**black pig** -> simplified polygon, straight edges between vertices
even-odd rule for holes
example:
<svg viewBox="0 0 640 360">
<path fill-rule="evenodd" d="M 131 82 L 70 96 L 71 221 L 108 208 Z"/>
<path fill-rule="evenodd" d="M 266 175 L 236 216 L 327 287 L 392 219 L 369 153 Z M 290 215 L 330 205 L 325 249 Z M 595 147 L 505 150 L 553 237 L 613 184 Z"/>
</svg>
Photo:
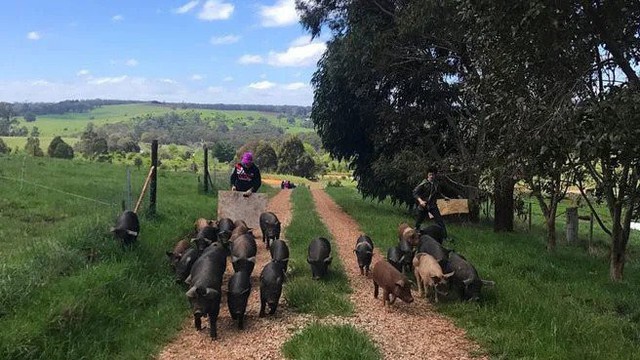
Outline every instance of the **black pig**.
<svg viewBox="0 0 640 360">
<path fill-rule="evenodd" d="M 266 245 L 266 248 L 269 248 L 270 242 L 279 238 L 281 231 L 281 224 L 279 220 L 276 215 L 272 212 L 263 212 L 260 216 L 259 220 L 260 226 L 263 236 L 263 241 Z"/>
<path fill-rule="evenodd" d="M 308 257 L 307 261 L 311 267 L 312 275 L 314 280 L 317 280 L 323 277 L 327 274 L 328 267 L 331 263 L 332 259 L 330 255 L 331 251 L 330 241 L 323 237 L 319 237 L 311 241 L 308 247 Z"/>
<path fill-rule="evenodd" d="M 359 236 L 356 242 L 354 253 L 356 254 L 357 260 L 361 275 L 369 275 L 373 252 L 374 246 L 372 241 L 369 236 L 363 234 Z"/>
<path fill-rule="evenodd" d="M 231 247 L 231 260 L 235 273 L 243 270 L 252 273 L 256 261 L 257 247 L 255 239 L 252 234 L 244 234 L 234 240 Z"/>
<path fill-rule="evenodd" d="M 454 275 L 450 280 L 452 285 L 459 293 L 462 299 L 472 301 L 479 301 L 481 290 L 483 283 L 475 267 L 462 256 L 454 252 L 450 252 L 448 258 L 448 272 L 454 271 Z"/>
<path fill-rule="evenodd" d="M 230 314 L 233 320 L 238 320 L 238 329 L 244 329 L 244 321 L 247 304 L 251 289 L 250 273 L 245 271 L 240 271 L 231 276 L 228 283 L 228 288 L 227 301 Z"/>
<path fill-rule="evenodd" d="M 122 241 L 123 245 L 130 245 L 136 241 L 138 235 L 140 230 L 140 226 L 139 221 L 137 214 L 132 211 L 127 210 L 121 214 L 118 218 L 116 222 L 116 226 L 111 228 L 110 231 L 118 238 Z"/>
<path fill-rule="evenodd" d="M 273 261 L 281 266 L 284 273 L 286 273 L 288 265 L 289 257 L 289 249 L 286 243 L 282 240 L 274 240 L 271 244 L 270 248 L 270 252 L 272 260 Z"/>
<path fill-rule="evenodd" d="M 284 280 L 284 274 L 280 265 L 272 261 L 267 263 L 263 269 L 260 276 L 260 301 L 261 303 L 259 317 L 265 317 L 265 309 L 267 305 L 269 308 L 269 315 L 273 315 L 276 311 L 281 293 Z"/>
</svg>

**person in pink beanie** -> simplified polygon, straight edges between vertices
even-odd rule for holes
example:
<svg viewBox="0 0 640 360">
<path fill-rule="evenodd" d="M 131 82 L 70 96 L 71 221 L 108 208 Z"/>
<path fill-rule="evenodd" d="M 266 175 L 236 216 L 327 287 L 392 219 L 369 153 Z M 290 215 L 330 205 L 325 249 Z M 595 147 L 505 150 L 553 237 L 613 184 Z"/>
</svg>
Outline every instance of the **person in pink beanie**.
<svg viewBox="0 0 640 360">
<path fill-rule="evenodd" d="M 253 156 L 251 152 L 245 152 L 242 157 L 241 162 L 235 164 L 233 171 L 230 178 L 231 186 L 231 190 L 244 192 L 243 196 L 250 196 L 252 193 L 257 192 L 261 185 L 261 176 L 259 168 L 253 163 Z"/>
</svg>

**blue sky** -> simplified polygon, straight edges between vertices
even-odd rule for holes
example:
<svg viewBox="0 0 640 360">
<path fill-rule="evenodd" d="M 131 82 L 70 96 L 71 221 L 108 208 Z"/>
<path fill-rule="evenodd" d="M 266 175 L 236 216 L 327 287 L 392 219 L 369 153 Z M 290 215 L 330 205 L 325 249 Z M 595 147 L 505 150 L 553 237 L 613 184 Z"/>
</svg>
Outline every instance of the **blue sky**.
<svg viewBox="0 0 640 360">
<path fill-rule="evenodd" d="M 17 0 L 3 0 L 0 15 L 0 42 L 3 50 L 0 59 L 0 101 L 54 101 L 92 98 L 153 100 L 179 102 L 311 105 L 313 96 L 309 81 L 326 46 L 321 39 L 311 40 L 298 21 L 293 0 L 172 0 L 162 1 L 140 0 Z"/>
</svg>

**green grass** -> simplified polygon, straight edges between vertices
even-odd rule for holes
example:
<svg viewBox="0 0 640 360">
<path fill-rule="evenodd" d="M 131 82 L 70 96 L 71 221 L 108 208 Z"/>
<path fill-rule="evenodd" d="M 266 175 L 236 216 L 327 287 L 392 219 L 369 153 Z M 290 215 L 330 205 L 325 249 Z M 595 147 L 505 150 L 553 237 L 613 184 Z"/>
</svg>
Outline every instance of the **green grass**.
<svg viewBox="0 0 640 360">
<path fill-rule="evenodd" d="M 335 245 L 332 245 L 332 263 L 329 267 L 329 272 L 325 279 L 317 280 L 312 280 L 310 268 L 306 260 L 308 253 L 308 245 L 314 238 L 322 236 L 332 241 L 329 232 L 318 217 L 310 191 L 305 186 L 294 189 L 292 196 L 293 214 L 292 220 L 286 231 L 285 235 L 290 247 L 290 263 L 293 270 L 285 285 L 284 295 L 289 305 L 301 312 L 314 314 L 319 316 L 334 315 L 348 315 L 353 313 L 353 306 L 349 300 L 348 295 L 351 290 Z"/>
<path fill-rule="evenodd" d="M 22 152 L 27 141 L 27 137 L 13 137 L 3 136 L 1 137 L 4 142 L 12 151 L 17 148 Z M 46 153 L 50 143 L 54 137 L 52 136 L 45 136 L 39 137 L 40 143 L 40 147 L 46 155 Z M 74 146 L 79 140 L 79 138 L 71 137 L 63 137 L 63 139 L 68 145 Z"/>
<path fill-rule="evenodd" d="M 355 360 L 382 359 L 381 354 L 366 334 L 349 325 L 331 326 L 321 325 L 317 323 L 313 323 L 287 341 L 282 348 L 284 355 L 289 359 L 303 360 L 304 359 L 329 359 L 344 360 L 351 359 Z"/>
<path fill-rule="evenodd" d="M 189 231 L 195 217 L 216 217 L 216 197 L 199 193 L 195 174 L 160 172 L 158 176 L 157 216 L 148 216 L 141 210 L 141 233 L 133 249 L 122 249 L 108 231 L 121 211 L 118 205 L 123 198 L 125 179 L 124 167 L 112 165 L 23 156 L 0 156 L 0 252 L 2 259 L 0 271 L 0 359 L 100 359 L 153 357 L 176 334 L 188 312 L 188 306 L 181 288 L 173 283 L 164 252 Z M 135 200 L 146 174 L 146 169 L 134 170 L 132 180 Z M 14 179 L 24 179 L 32 184 L 18 182 Z"/>
<path fill-rule="evenodd" d="M 625 268 L 625 282 L 611 283 L 608 276 L 608 259 L 604 256 L 591 256 L 583 248 L 567 246 L 560 242 L 557 251 L 551 254 L 545 250 L 545 233 L 539 217 L 534 216 L 535 225 L 531 232 L 524 231 L 524 224 L 520 224 L 514 233 L 494 233 L 488 225 L 467 225 L 448 224 L 449 233 L 457 240 L 452 246 L 474 264 L 482 278 L 496 281 L 496 288 L 484 288 L 480 304 L 445 302 L 437 306 L 438 310 L 452 317 L 457 325 L 466 329 L 469 336 L 477 341 L 495 358 L 518 359 L 621 359 L 639 358 L 640 345 L 640 284 L 637 280 L 639 273 L 639 261 L 637 255 L 637 232 L 634 236 L 629 259 Z M 328 192 L 346 212 L 353 216 L 382 252 L 396 243 L 395 230 L 399 222 L 414 218 L 405 210 L 383 203 L 365 201 L 351 188 L 327 188 Z"/>
<path fill-rule="evenodd" d="M 33 126 L 37 126 L 42 137 L 50 137 L 58 136 L 67 137 L 77 137 L 86 127 L 87 123 L 91 122 L 96 126 L 101 126 L 109 123 L 128 122 L 134 117 L 150 114 L 157 115 L 173 112 L 182 113 L 194 111 L 200 113 L 202 118 L 221 118 L 221 122 L 231 125 L 239 121 L 249 123 L 255 122 L 261 117 L 265 117 L 275 126 L 282 127 L 288 133 L 300 133 L 314 130 L 300 127 L 298 118 L 295 125 L 289 125 L 286 118 L 278 119 L 276 113 L 270 113 L 253 111 L 220 110 L 198 109 L 178 109 L 174 110 L 170 107 L 144 103 L 137 104 L 109 105 L 96 108 L 86 113 L 74 113 L 43 115 L 37 116 L 36 122 L 25 122 L 22 117 L 18 118 L 20 127 L 25 126 L 31 131 Z M 247 119 L 253 117 L 253 122 Z"/>
</svg>

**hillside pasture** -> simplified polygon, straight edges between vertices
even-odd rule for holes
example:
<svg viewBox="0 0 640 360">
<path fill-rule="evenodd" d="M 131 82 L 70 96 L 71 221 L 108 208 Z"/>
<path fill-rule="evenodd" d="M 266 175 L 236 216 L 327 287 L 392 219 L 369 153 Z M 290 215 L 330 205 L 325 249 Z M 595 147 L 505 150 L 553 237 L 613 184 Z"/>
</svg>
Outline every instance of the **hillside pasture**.
<svg viewBox="0 0 640 360">
<path fill-rule="evenodd" d="M 473 262 L 481 277 L 497 282 L 495 288 L 484 288 L 481 303 L 442 302 L 435 306 L 438 310 L 452 317 L 457 325 L 466 329 L 469 336 L 481 344 L 494 358 L 595 359 L 632 359 L 640 350 L 640 300 L 637 296 L 640 286 L 637 280 L 640 264 L 637 251 L 639 245 L 638 234 L 634 232 L 625 273 L 626 282 L 612 283 L 609 278 L 606 254 L 591 255 L 582 248 L 561 244 L 555 253 L 547 253 L 545 246 L 545 236 L 539 216 L 535 216 L 533 231 L 524 231 L 524 223 L 516 233 L 494 233 L 489 224 L 479 225 L 448 224 L 449 235 L 456 241 L 444 243 Z M 363 199 L 353 188 L 331 187 L 326 190 L 343 209 L 358 221 L 362 231 L 370 235 L 376 245 L 385 255 L 388 248 L 397 244 L 397 225 L 406 220 L 413 224 L 413 216 L 403 208 L 393 206 L 386 202 L 378 203 Z M 597 239 L 604 241 L 603 234 L 596 229 Z"/>
<path fill-rule="evenodd" d="M 169 113 L 174 111 L 180 114 L 190 112 L 200 113 L 202 119 L 210 119 L 213 125 L 224 123 L 231 127 L 237 123 L 253 124 L 263 117 L 267 119 L 271 125 L 283 128 L 287 132 L 296 133 L 313 131 L 313 129 L 301 128 L 300 119 L 296 119 L 296 124 L 290 125 L 285 117 L 278 119 L 278 114 L 258 111 L 223 110 L 176 108 L 158 104 L 141 103 L 139 104 L 109 105 L 102 106 L 85 113 L 73 113 L 44 115 L 38 116 L 35 122 L 26 122 L 22 117 L 18 118 L 20 127 L 25 125 L 30 131 L 35 125 L 39 129 L 41 136 L 48 137 L 60 136 L 67 137 L 79 137 L 89 122 L 99 126 L 110 123 L 128 122 L 135 117 L 149 115 L 159 115 Z"/>
</svg>

